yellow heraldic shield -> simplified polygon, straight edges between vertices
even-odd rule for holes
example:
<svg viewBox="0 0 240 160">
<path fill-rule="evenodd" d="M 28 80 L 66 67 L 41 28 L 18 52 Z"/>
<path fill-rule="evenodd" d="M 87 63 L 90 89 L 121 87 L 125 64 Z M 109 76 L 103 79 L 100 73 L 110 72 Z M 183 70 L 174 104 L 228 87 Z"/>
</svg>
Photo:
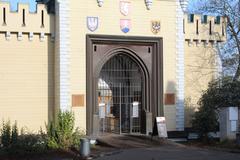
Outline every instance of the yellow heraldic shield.
<svg viewBox="0 0 240 160">
<path fill-rule="evenodd" d="M 151 29 L 154 34 L 155 34 L 159 33 L 161 28 L 161 24 L 160 21 L 156 20 L 157 21 L 152 21 L 151 24 Z"/>
</svg>

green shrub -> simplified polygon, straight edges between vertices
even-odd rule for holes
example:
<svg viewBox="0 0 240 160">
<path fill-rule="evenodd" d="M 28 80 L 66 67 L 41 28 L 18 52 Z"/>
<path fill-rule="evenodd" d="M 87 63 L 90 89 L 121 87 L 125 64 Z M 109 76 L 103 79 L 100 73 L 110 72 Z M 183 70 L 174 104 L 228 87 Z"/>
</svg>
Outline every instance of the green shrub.
<svg viewBox="0 0 240 160">
<path fill-rule="evenodd" d="M 4 122 L 6 121 L 3 121 L 1 130 L 0 135 L 1 139 L 1 143 L 0 147 L 1 146 L 4 148 L 8 148 L 17 143 L 19 134 L 18 133 L 17 123 L 15 122 L 13 126 L 11 126 L 11 122 L 10 121 Z"/>
<path fill-rule="evenodd" d="M 72 147 L 78 150 L 80 149 L 80 139 L 83 138 L 83 137 L 85 134 L 83 131 L 78 128 L 77 127 L 75 131 L 72 135 Z"/>
<path fill-rule="evenodd" d="M 12 145 L 13 145 L 17 144 L 19 135 L 18 130 L 17 123 L 16 121 L 12 127 L 11 137 L 11 141 Z"/>
<path fill-rule="evenodd" d="M 208 139 L 208 133 L 210 132 L 214 132 L 218 131 L 218 119 L 219 119 L 218 115 L 219 109 L 226 107 L 233 106 L 240 107 L 240 81 L 233 81 L 231 78 L 227 77 L 222 78 L 224 79 L 217 80 L 210 83 L 209 84 L 208 88 L 202 95 L 198 103 L 200 107 L 198 112 L 195 113 L 194 118 L 192 122 L 192 124 L 195 129 L 200 135 L 201 139 L 202 138 Z"/>
<path fill-rule="evenodd" d="M 41 136 L 43 135 L 30 134 L 26 134 L 28 135 L 20 135 L 18 138 L 18 142 L 11 146 L 11 148 L 6 152 L 9 154 L 23 155 L 30 154 L 42 153 L 46 151 L 46 145 L 43 137 Z"/>
<path fill-rule="evenodd" d="M 218 117 L 216 110 L 214 109 L 210 106 L 201 106 L 198 111 L 194 114 L 194 117 L 192 121 L 192 125 L 195 130 L 199 135 L 201 139 L 205 142 L 208 142 L 210 137 L 209 136 L 209 132 L 217 132 L 219 128 Z"/>
<path fill-rule="evenodd" d="M 45 151 L 46 147 L 46 144 L 43 136 L 42 138 L 42 135 L 30 134 L 29 134 L 28 135 L 24 135 L 20 137 L 20 147 L 26 148 L 25 149 L 26 151 L 33 152 L 37 153 Z"/>
<path fill-rule="evenodd" d="M 46 135 L 41 129 L 39 135 L 24 131 L 27 129 L 21 129 L 21 135 L 19 135 L 19 130 L 16 121 L 12 127 L 10 121 L 3 122 L 2 126 L 0 130 L 0 156 L 8 154 L 11 155 L 26 155 L 31 154 L 42 153 L 53 149 L 68 150 L 74 148 L 79 150 L 80 143 L 80 139 L 85 134 L 78 129 L 74 129 L 74 117 L 73 113 L 69 112 L 60 112 L 56 122 L 52 122 L 46 125 L 47 133 Z"/>
<path fill-rule="evenodd" d="M 26 134 L 19 135 L 18 130 L 17 123 L 15 122 L 12 127 L 10 121 L 6 121 L 8 122 L 3 122 L 0 137 L 1 135 L 0 156 L 1 154 L 6 155 L 23 155 L 35 153 L 41 153 L 45 151 L 46 149 L 46 145 L 44 137 L 44 135 L 28 134 L 30 133 Z"/>
<path fill-rule="evenodd" d="M 2 125 L 1 134 L 1 146 L 4 148 L 6 148 L 10 146 L 11 144 L 11 126 L 10 121 L 6 121 L 8 122 L 3 121 Z"/>
<path fill-rule="evenodd" d="M 60 149 L 67 150 L 71 148 L 72 147 L 76 147 L 81 142 L 77 142 L 84 135 L 77 130 L 78 129 L 74 130 L 74 120 L 75 122 L 74 116 L 72 112 L 60 112 L 58 115 L 57 121 L 54 123 L 55 122 L 50 122 L 47 126 L 46 124 L 47 132 L 47 136 L 46 138 L 47 142 L 47 146 L 51 149 Z"/>
<path fill-rule="evenodd" d="M 211 83 L 210 82 L 209 87 L 203 94 L 198 103 L 200 107 L 198 111 L 196 112 L 195 113 L 193 117 L 192 124 L 192 125 L 196 132 L 197 131 L 200 137 L 204 142 L 208 142 L 209 140 L 209 132 L 217 132 L 219 129 L 219 124 L 218 119 L 219 121 L 218 113 L 218 109 L 216 105 L 216 98 L 213 98 L 214 94 L 217 97 L 219 91 L 215 88 L 216 86 L 216 84 L 215 83 Z"/>
</svg>

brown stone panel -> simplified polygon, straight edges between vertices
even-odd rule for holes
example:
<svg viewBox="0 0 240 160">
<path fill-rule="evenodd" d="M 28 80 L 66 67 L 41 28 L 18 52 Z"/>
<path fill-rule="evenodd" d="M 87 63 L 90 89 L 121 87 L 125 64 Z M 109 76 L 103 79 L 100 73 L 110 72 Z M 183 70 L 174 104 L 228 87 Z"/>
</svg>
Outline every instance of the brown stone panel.
<svg viewBox="0 0 240 160">
<path fill-rule="evenodd" d="M 84 95 L 72 95 L 72 107 L 75 107 L 84 106 Z"/>
<path fill-rule="evenodd" d="M 175 94 L 171 93 L 167 93 L 166 95 L 165 93 L 165 105 L 175 105 Z"/>
</svg>

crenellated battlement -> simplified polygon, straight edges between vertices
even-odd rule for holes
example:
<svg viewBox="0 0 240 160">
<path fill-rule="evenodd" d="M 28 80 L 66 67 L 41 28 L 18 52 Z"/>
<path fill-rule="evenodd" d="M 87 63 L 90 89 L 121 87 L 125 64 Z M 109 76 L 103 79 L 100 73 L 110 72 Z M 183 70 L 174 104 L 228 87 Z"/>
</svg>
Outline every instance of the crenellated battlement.
<svg viewBox="0 0 240 160">
<path fill-rule="evenodd" d="M 206 45 L 207 44 L 210 42 L 214 43 L 218 42 L 222 42 L 226 41 L 226 20 L 224 17 L 216 16 L 218 17 L 204 15 L 190 14 L 185 14 L 184 19 L 184 26 L 185 40 L 189 42 L 190 44 L 194 42 L 195 42 L 198 44 L 202 43 L 203 41 Z"/>
<path fill-rule="evenodd" d="M 39 35 L 40 39 L 44 39 L 44 36 L 48 35 L 53 37 L 54 35 L 54 15 L 52 14 L 48 14 L 46 5 L 42 4 L 37 4 L 37 8 L 36 12 L 30 12 L 29 9 L 29 5 L 27 4 L 23 4 L 19 3 L 18 6 L 17 11 L 14 12 L 10 10 L 10 3 L 6 2 L 0 2 L 0 32 L 1 34 L 5 34 L 6 38 L 6 39 L 10 39 L 12 33 L 13 34 L 17 34 L 18 39 L 21 39 L 22 35 L 25 34 L 29 34 L 29 36 L 30 40 L 33 35 Z"/>
</svg>

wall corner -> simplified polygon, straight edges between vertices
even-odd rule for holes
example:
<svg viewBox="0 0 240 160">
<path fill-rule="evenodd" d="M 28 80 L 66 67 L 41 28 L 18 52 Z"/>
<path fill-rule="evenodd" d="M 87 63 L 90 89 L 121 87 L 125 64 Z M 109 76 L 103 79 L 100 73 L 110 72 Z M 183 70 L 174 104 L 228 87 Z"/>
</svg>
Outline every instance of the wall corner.
<svg viewBox="0 0 240 160">
<path fill-rule="evenodd" d="M 185 40 L 183 30 L 183 24 L 184 14 L 183 10 L 181 6 L 181 2 L 177 1 L 176 14 L 176 82 L 177 80 L 176 86 L 176 90 L 177 94 L 176 99 L 176 130 L 179 131 L 184 131 L 184 111 L 185 113 L 184 100 L 185 97 L 184 92 L 184 68 L 184 44 Z"/>
<path fill-rule="evenodd" d="M 68 111 L 71 109 L 70 84 L 70 16 L 69 9 L 70 7 L 69 0 L 56 0 L 55 2 L 56 20 L 55 18 L 56 23 L 55 30 L 55 106 L 57 110 L 64 111 Z"/>
</svg>

